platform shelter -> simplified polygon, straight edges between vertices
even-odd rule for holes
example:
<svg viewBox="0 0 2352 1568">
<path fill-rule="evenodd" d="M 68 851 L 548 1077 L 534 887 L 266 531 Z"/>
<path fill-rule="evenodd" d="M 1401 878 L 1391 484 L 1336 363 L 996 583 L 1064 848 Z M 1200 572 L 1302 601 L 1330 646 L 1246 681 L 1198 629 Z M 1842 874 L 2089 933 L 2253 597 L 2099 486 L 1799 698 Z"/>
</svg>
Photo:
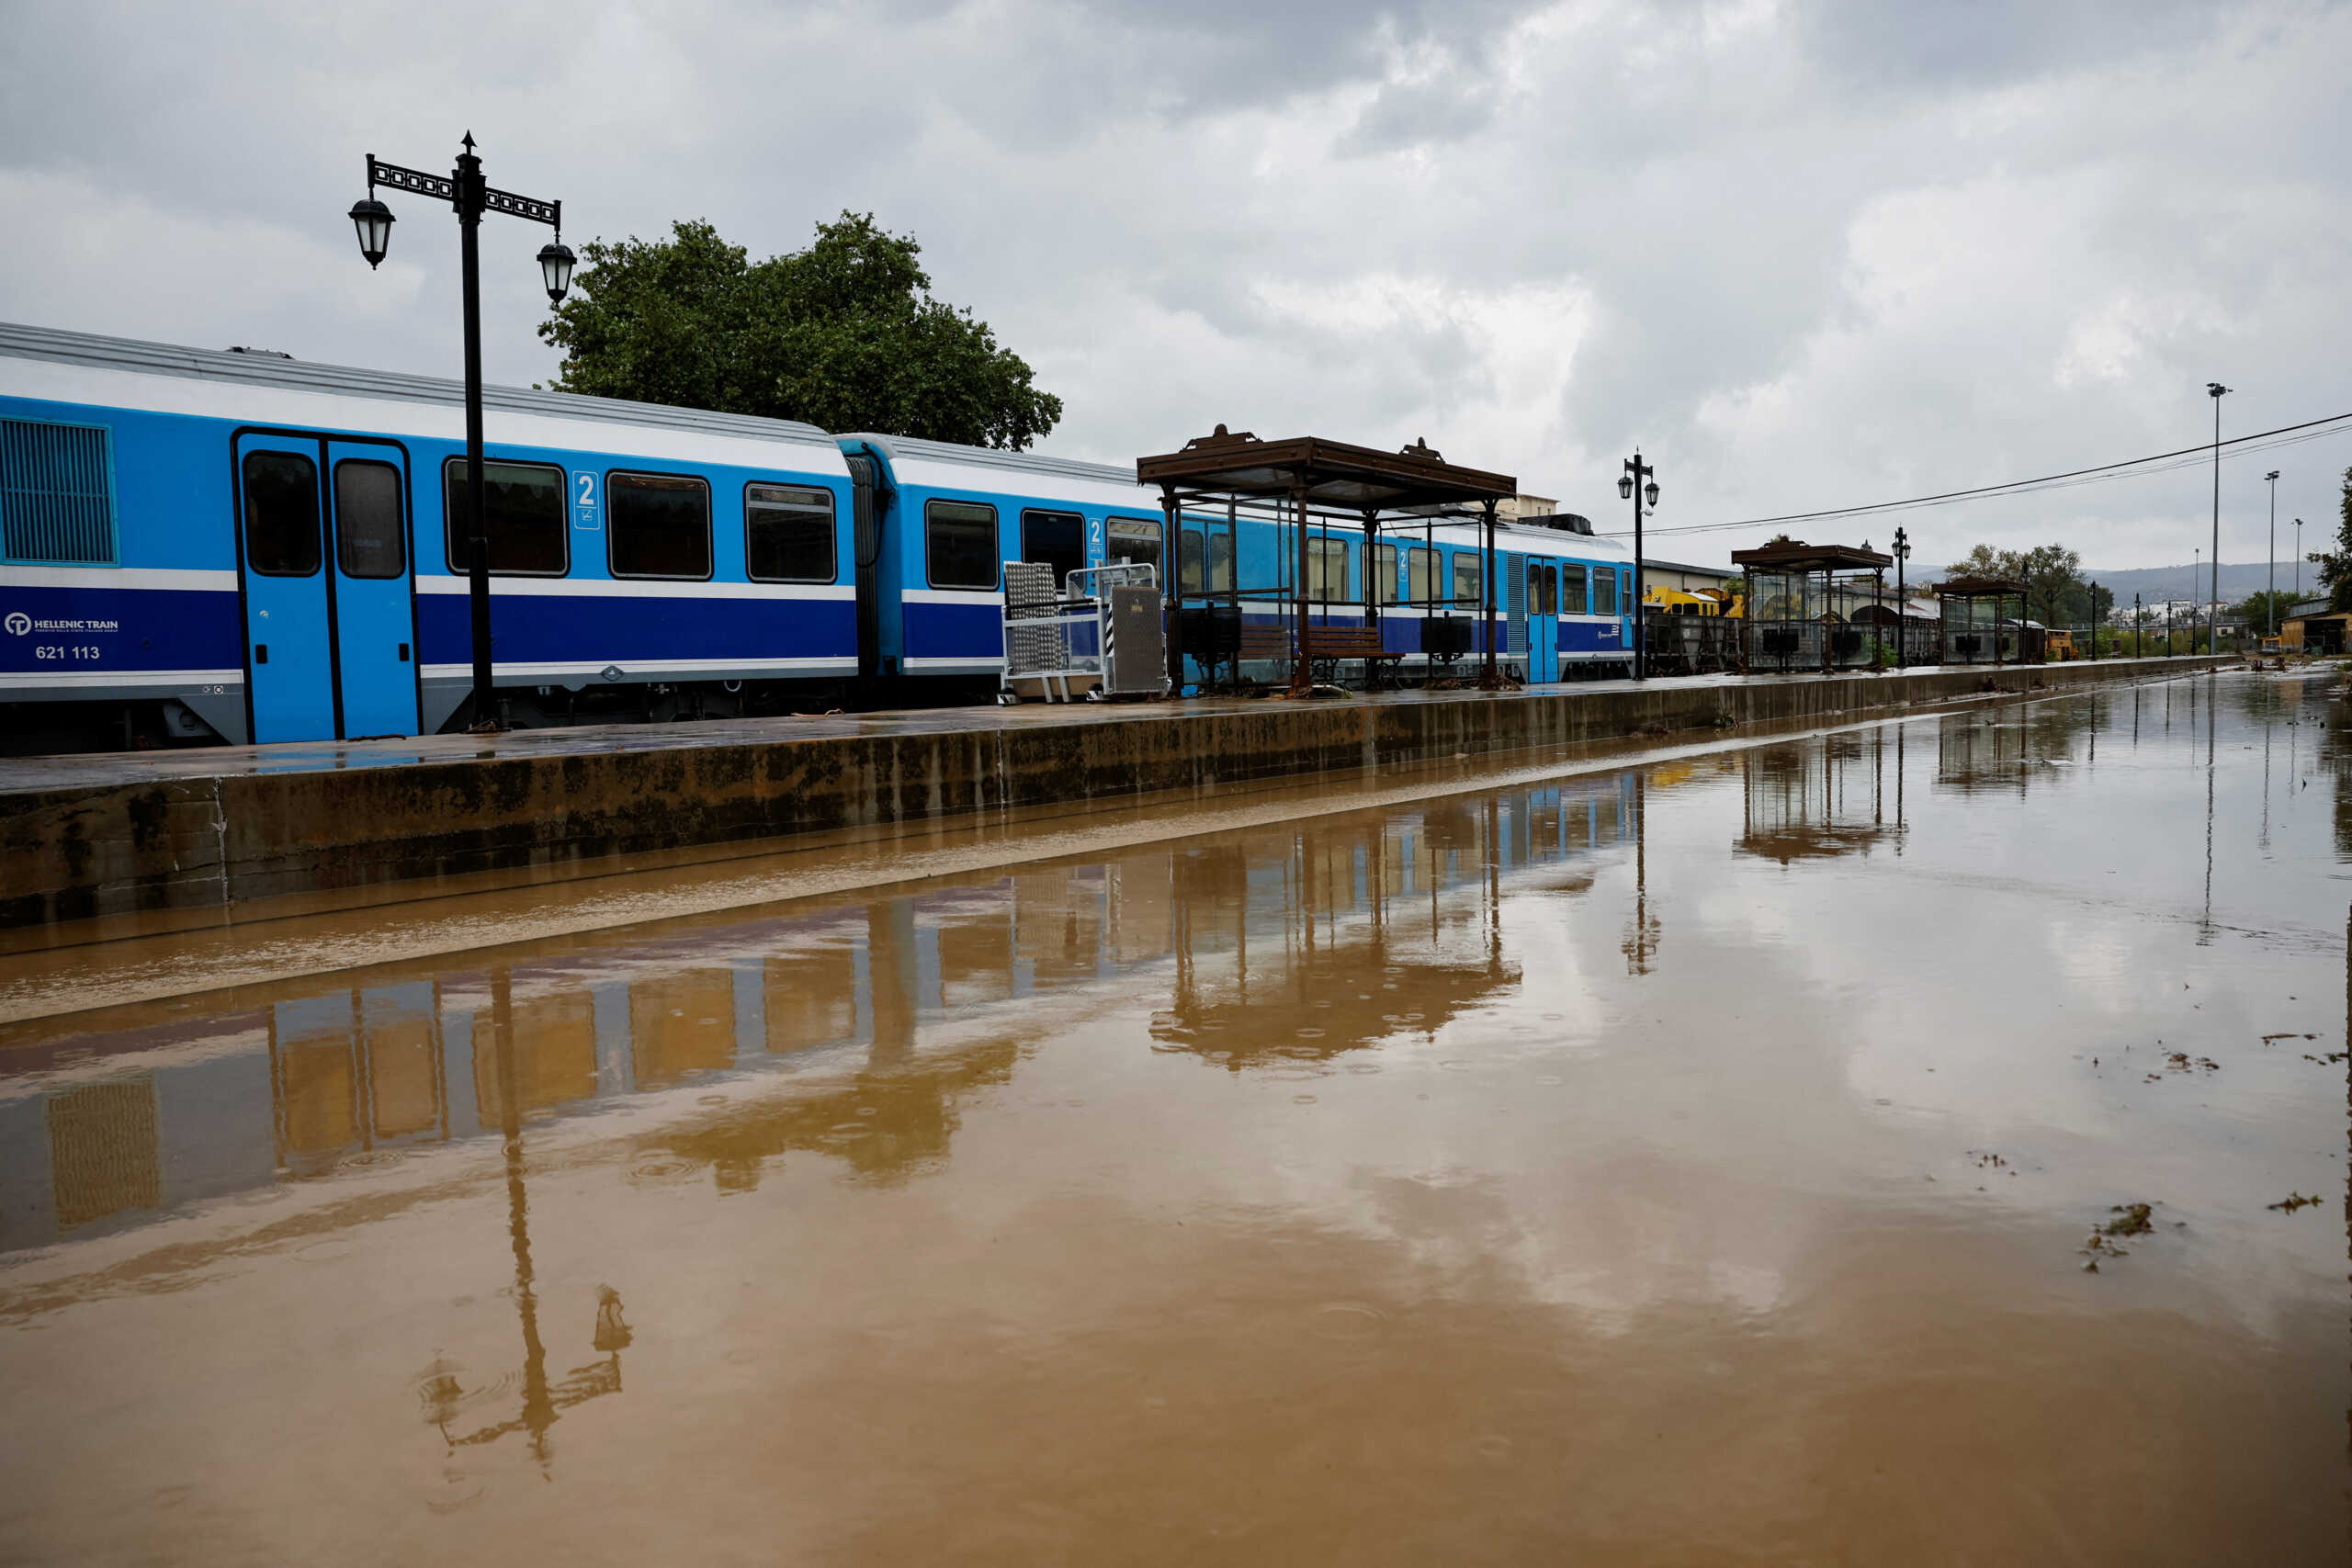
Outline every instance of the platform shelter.
<svg viewBox="0 0 2352 1568">
<path fill-rule="evenodd" d="M 1495 535 L 1498 504 L 1518 493 L 1516 478 L 1453 465 L 1419 440 L 1396 453 L 1312 436 L 1267 440 L 1221 425 L 1175 452 L 1136 459 L 1137 482 L 1160 491 L 1167 538 L 1175 543 L 1178 570 L 1171 575 L 1170 658 L 1181 682 L 1182 658 L 1283 657 L 1290 663 L 1293 693 L 1311 690 L 1315 664 L 1363 659 L 1369 673 L 1400 650 L 1382 630 L 1381 607 L 1398 602 L 1364 570 L 1363 604 L 1346 598 L 1345 545 L 1332 548 L 1335 534 L 1362 532 L 1363 566 L 1372 568 L 1382 529 L 1427 528 L 1441 516 L 1475 517 L 1483 525 L 1482 605 L 1476 606 L 1482 686 L 1499 686 Z M 1273 524 L 1278 543 L 1271 581 L 1245 582 L 1234 526 L 1244 516 Z M 1187 513 L 1225 522 L 1222 581 L 1216 555 L 1204 547 L 1198 568 L 1184 558 Z M 1437 584 L 1426 586 L 1433 609 Z"/>
<path fill-rule="evenodd" d="M 2025 619 L 2028 585 L 2023 580 L 1985 576 L 1962 576 L 1947 579 L 1939 588 L 1942 634 L 1941 663 L 1950 664 L 2041 662 L 2040 628 Z"/>
<path fill-rule="evenodd" d="M 1879 667 L 1894 641 L 1888 629 L 1856 613 L 1863 606 L 1884 604 L 1888 597 L 1883 573 L 1894 558 L 1868 548 L 1781 539 L 1754 549 L 1733 551 L 1732 561 L 1745 572 L 1746 606 L 1744 659 L 1748 671 L 1787 672 Z"/>
</svg>

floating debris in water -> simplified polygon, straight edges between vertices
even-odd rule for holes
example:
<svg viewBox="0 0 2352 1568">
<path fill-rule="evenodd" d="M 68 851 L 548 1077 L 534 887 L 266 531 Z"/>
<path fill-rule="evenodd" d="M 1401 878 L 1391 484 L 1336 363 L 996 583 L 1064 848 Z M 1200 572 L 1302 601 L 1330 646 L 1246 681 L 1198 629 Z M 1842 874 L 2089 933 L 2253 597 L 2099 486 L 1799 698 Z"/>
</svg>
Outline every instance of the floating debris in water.
<svg viewBox="0 0 2352 1568">
<path fill-rule="evenodd" d="M 2108 1236 L 2136 1235 L 2149 1233 L 2153 1228 L 2151 1222 L 2152 1205 L 2146 1202 L 2138 1202 L 2128 1205 L 2112 1205 L 2110 1212 L 2121 1217 L 2098 1227 L 2097 1234 Z"/>
<path fill-rule="evenodd" d="M 2307 1053 L 2302 1054 L 2303 1059 L 2323 1066 L 2333 1066 L 2344 1063 L 2352 1056 L 2352 1053 L 2337 1052 L 2321 1055 L 2316 1055 Z"/>
<path fill-rule="evenodd" d="M 2290 1213 L 2305 1206 L 2316 1206 L 2324 1201 L 2318 1196 L 2291 1192 L 2288 1200 L 2265 1205 L 2269 1210 Z"/>
</svg>

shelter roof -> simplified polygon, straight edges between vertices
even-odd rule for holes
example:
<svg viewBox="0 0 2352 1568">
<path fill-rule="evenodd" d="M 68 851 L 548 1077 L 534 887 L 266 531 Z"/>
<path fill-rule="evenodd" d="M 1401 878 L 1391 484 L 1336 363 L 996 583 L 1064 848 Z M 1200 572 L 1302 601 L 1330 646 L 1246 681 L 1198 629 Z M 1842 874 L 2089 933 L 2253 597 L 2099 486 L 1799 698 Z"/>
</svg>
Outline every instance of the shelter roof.
<svg viewBox="0 0 2352 1568">
<path fill-rule="evenodd" d="M 1731 558 L 1736 567 L 1797 572 L 1882 569 L 1894 565 L 1893 556 L 1856 547 L 1809 544 L 1801 540 L 1778 541 L 1757 548 L 1733 551 Z"/>
<path fill-rule="evenodd" d="M 1959 576 L 1947 579 L 1938 586 L 1939 596 L 1946 598 L 1963 598 L 2023 595 L 2028 590 L 2028 585 L 2023 580 L 1985 576 Z"/>
<path fill-rule="evenodd" d="M 1250 432 L 1231 433 L 1221 423 L 1212 434 L 1191 440 L 1178 452 L 1137 458 L 1135 476 L 1140 484 L 1167 486 L 1182 497 L 1213 494 L 1279 498 L 1304 485 L 1310 504 L 1354 513 L 1506 500 L 1519 493 L 1516 478 L 1451 464 L 1421 441 L 1395 453 L 1311 436 L 1262 440 Z"/>
</svg>

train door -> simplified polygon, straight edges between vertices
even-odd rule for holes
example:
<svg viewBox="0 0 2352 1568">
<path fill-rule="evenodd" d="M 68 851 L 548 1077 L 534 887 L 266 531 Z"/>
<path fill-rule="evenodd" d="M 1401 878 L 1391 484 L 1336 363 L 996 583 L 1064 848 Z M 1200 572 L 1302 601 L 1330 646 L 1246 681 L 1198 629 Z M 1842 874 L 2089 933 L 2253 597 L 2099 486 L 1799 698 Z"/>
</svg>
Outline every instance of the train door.
<svg viewBox="0 0 2352 1568">
<path fill-rule="evenodd" d="M 1559 679 L 1557 654 L 1558 637 L 1556 566 L 1547 563 L 1532 562 L 1528 564 L 1529 641 L 1530 682 L 1553 682 Z"/>
<path fill-rule="evenodd" d="M 407 462 L 404 450 L 390 443 L 332 439 L 326 445 L 328 480 L 330 607 L 335 647 L 342 737 L 413 736 L 420 728 Z"/>
<path fill-rule="evenodd" d="M 861 678 L 873 678 L 880 673 L 881 662 L 879 566 L 881 550 L 881 528 L 876 462 L 871 456 L 851 453 L 844 456 L 853 481 L 853 532 L 858 671 Z"/>
<path fill-rule="evenodd" d="M 253 738 L 257 742 L 334 739 L 339 734 L 331 590 L 325 569 L 319 440 L 247 433 L 234 443 L 247 672 Z"/>
</svg>

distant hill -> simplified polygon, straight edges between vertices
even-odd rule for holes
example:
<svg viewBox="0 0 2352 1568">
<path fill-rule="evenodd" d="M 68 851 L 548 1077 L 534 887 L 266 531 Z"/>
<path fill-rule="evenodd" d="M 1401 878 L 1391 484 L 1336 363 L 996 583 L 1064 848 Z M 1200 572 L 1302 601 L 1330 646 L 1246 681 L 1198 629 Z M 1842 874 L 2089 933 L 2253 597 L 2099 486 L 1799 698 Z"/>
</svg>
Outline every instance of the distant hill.
<svg viewBox="0 0 2352 1568">
<path fill-rule="evenodd" d="M 2192 564 L 2183 563 L 2177 566 L 2108 570 L 2086 566 L 2084 575 L 2114 593 L 2120 601 L 2128 602 L 2135 592 L 2146 601 L 2204 599 L 2211 577 L 2200 564 L 2194 569 L 2197 590 L 2191 592 Z M 2246 564 L 2223 562 L 2220 570 L 2220 595 L 2225 603 L 2235 603 L 2270 585 L 2270 568 L 2264 562 Z M 2276 566 L 2276 584 L 2281 591 L 2291 592 L 2297 582 L 2293 559 L 2282 557 Z M 2317 594 L 2317 568 L 2305 562 L 2301 581 L 2306 595 Z"/>
</svg>

